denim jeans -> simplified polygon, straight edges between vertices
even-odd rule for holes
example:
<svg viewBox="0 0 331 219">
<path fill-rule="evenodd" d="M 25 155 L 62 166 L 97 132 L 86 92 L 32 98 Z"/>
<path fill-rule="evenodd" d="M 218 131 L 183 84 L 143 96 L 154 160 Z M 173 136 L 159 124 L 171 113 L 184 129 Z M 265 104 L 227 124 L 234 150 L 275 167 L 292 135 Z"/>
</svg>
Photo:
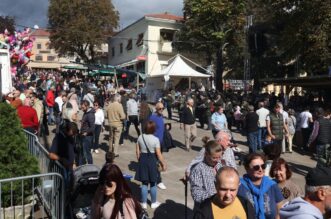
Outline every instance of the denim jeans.
<svg viewBox="0 0 331 219">
<path fill-rule="evenodd" d="M 52 107 L 48 107 L 49 114 L 48 115 L 48 116 L 47 120 L 48 118 L 48 122 L 49 126 L 52 122 L 55 122 L 54 115 L 54 108 Z"/>
<path fill-rule="evenodd" d="M 258 144 L 258 131 L 254 131 L 256 132 L 249 132 L 247 137 L 249 148 L 249 152 L 251 153 L 253 152 L 254 154 L 257 150 Z"/>
<path fill-rule="evenodd" d="M 320 144 L 316 146 L 317 154 L 317 158 L 318 158 L 317 162 L 317 166 L 326 167 L 330 164 L 328 164 L 330 161 L 330 154 L 329 147 L 330 149 L 330 144 Z"/>
<path fill-rule="evenodd" d="M 95 125 L 94 141 L 93 145 L 93 149 L 95 150 L 99 148 L 99 139 L 102 127 L 101 125 Z"/>
<path fill-rule="evenodd" d="M 79 164 L 82 165 L 87 163 L 88 164 L 93 164 L 93 160 L 91 152 L 93 141 L 93 136 L 83 136 L 81 137 L 82 145 L 83 155 L 80 159 L 80 160 Z"/>
<path fill-rule="evenodd" d="M 141 187 L 141 202 L 143 203 L 147 203 L 148 188 L 148 184 L 143 183 Z M 150 189 L 151 199 L 151 203 L 155 203 L 156 201 L 157 192 L 157 188 L 156 183 L 150 183 Z"/>
<path fill-rule="evenodd" d="M 267 133 L 267 128 L 265 127 L 259 127 L 258 130 L 258 149 L 262 149 L 262 142 L 265 138 Z"/>
</svg>

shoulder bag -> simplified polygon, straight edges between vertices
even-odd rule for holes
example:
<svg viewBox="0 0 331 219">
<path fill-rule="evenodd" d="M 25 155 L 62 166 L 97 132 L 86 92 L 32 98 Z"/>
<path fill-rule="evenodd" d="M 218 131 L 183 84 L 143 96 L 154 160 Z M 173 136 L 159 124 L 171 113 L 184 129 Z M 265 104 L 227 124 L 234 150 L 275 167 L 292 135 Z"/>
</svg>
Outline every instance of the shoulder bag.
<svg viewBox="0 0 331 219">
<path fill-rule="evenodd" d="M 159 172 L 162 172 L 163 170 L 162 166 L 159 160 L 157 158 L 156 166 L 157 164 L 157 168 Z M 144 136 L 142 133 L 142 138 L 143 140 L 148 153 L 150 156 L 152 154 L 149 149 L 144 138 Z"/>
</svg>

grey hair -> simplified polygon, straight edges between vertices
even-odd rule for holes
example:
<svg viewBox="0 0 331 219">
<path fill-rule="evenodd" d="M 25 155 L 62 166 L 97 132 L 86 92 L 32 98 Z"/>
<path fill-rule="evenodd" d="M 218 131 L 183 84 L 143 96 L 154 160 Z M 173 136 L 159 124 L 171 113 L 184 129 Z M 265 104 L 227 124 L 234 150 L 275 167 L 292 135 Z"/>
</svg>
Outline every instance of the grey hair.
<svg viewBox="0 0 331 219">
<path fill-rule="evenodd" d="M 222 140 L 221 133 L 227 134 L 230 140 L 231 138 L 231 132 L 229 130 L 225 129 L 221 129 L 220 132 L 219 130 L 215 137 L 215 140 L 220 141 Z"/>
<path fill-rule="evenodd" d="M 188 103 L 192 101 L 193 102 L 194 102 L 193 98 L 189 97 L 188 99 L 187 97 L 186 103 Z"/>
<path fill-rule="evenodd" d="M 311 194 L 316 192 L 320 189 L 326 190 L 327 189 L 331 188 L 331 186 L 327 185 L 319 186 L 313 186 L 305 185 L 305 190 L 306 194 Z"/>
<path fill-rule="evenodd" d="M 116 102 L 121 102 L 121 95 L 117 93 L 114 95 L 114 97 L 113 101 Z"/>
</svg>

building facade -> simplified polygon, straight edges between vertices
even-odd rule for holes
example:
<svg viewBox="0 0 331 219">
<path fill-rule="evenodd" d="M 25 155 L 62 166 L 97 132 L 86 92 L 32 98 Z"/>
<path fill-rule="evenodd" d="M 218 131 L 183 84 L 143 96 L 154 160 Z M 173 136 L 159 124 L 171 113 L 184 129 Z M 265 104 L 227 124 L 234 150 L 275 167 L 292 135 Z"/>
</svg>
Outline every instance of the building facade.
<svg viewBox="0 0 331 219">
<path fill-rule="evenodd" d="M 58 69 L 74 60 L 73 56 L 72 58 L 59 57 L 55 50 L 49 47 L 50 43 L 50 38 L 49 40 L 50 33 L 47 31 L 41 29 L 37 29 L 31 33 L 31 36 L 35 38 L 35 40 L 33 44 L 32 53 L 33 54 L 30 59 L 30 61 L 27 66 L 33 69 Z"/>
<path fill-rule="evenodd" d="M 109 64 L 115 66 L 121 67 L 149 75 L 153 75 L 168 66 L 168 61 L 177 54 L 177 51 L 173 48 L 172 43 L 175 38 L 175 34 L 182 26 L 183 17 L 165 13 L 163 14 L 152 14 L 146 15 L 137 21 L 120 31 L 109 39 Z M 194 59 L 197 63 L 202 64 L 203 60 Z M 184 54 L 187 58 L 192 58 L 192 55 Z"/>
</svg>

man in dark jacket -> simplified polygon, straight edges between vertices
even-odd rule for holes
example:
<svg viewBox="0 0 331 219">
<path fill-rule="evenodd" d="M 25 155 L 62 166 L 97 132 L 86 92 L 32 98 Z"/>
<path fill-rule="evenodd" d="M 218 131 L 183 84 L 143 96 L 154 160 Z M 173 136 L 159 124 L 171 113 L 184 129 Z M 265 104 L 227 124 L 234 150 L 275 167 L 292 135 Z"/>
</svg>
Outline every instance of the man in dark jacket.
<svg viewBox="0 0 331 219">
<path fill-rule="evenodd" d="M 324 111 L 321 107 L 316 110 L 317 118 L 314 122 L 314 125 L 313 130 L 309 139 L 307 148 L 308 147 L 309 148 L 312 143 L 316 140 L 316 148 L 318 161 L 317 162 L 317 166 L 321 166 L 330 167 L 331 161 L 331 154 L 330 150 L 331 136 L 330 137 L 331 129 L 331 124 L 329 116 L 329 113 Z"/>
<path fill-rule="evenodd" d="M 249 147 L 249 152 L 251 153 L 253 152 L 254 154 L 257 150 L 258 146 L 258 138 L 259 134 L 258 129 L 259 128 L 258 125 L 259 117 L 257 113 L 255 112 L 254 111 L 254 106 L 250 105 L 248 107 L 248 113 L 246 116 L 245 120 L 247 135 L 247 139 Z"/>
<path fill-rule="evenodd" d="M 95 127 L 95 113 L 94 109 L 91 108 L 90 105 L 89 101 L 85 100 L 83 100 L 81 104 L 81 108 L 84 113 L 82 118 L 81 125 L 81 138 L 83 154 L 83 159 L 80 159 L 79 164 L 81 165 L 86 163 L 91 164 L 93 164 L 93 160 L 92 156 L 91 151 L 93 144 L 93 139 Z"/>
<path fill-rule="evenodd" d="M 69 188 L 72 178 L 73 170 L 75 166 L 75 154 L 74 150 L 75 144 L 75 137 L 78 132 L 78 128 L 76 123 L 72 122 L 67 122 L 62 128 L 55 136 L 52 142 L 52 145 L 49 152 L 49 156 L 51 160 L 58 160 L 65 168 L 66 172 L 63 176 L 65 180 L 66 186 L 66 188 Z"/>
<path fill-rule="evenodd" d="M 213 196 L 205 201 L 195 210 L 193 219 L 206 219 L 229 218 L 240 218 L 255 219 L 255 214 L 253 206 L 251 205 L 249 201 L 241 197 L 237 196 L 239 185 L 239 174 L 235 168 L 226 166 L 219 169 L 216 176 L 216 187 L 217 193 Z"/>
<path fill-rule="evenodd" d="M 188 98 L 186 106 L 183 107 L 180 122 L 180 129 L 182 129 L 184 125 L 185 138 L 185 142 L 186 150 L 189 151 L 195 138 L 197 137 L 197 129 L 195 121 L 195 113 L 193 109 L 194 105 L 194 101 L 192 98 Z"/>
</svg>

